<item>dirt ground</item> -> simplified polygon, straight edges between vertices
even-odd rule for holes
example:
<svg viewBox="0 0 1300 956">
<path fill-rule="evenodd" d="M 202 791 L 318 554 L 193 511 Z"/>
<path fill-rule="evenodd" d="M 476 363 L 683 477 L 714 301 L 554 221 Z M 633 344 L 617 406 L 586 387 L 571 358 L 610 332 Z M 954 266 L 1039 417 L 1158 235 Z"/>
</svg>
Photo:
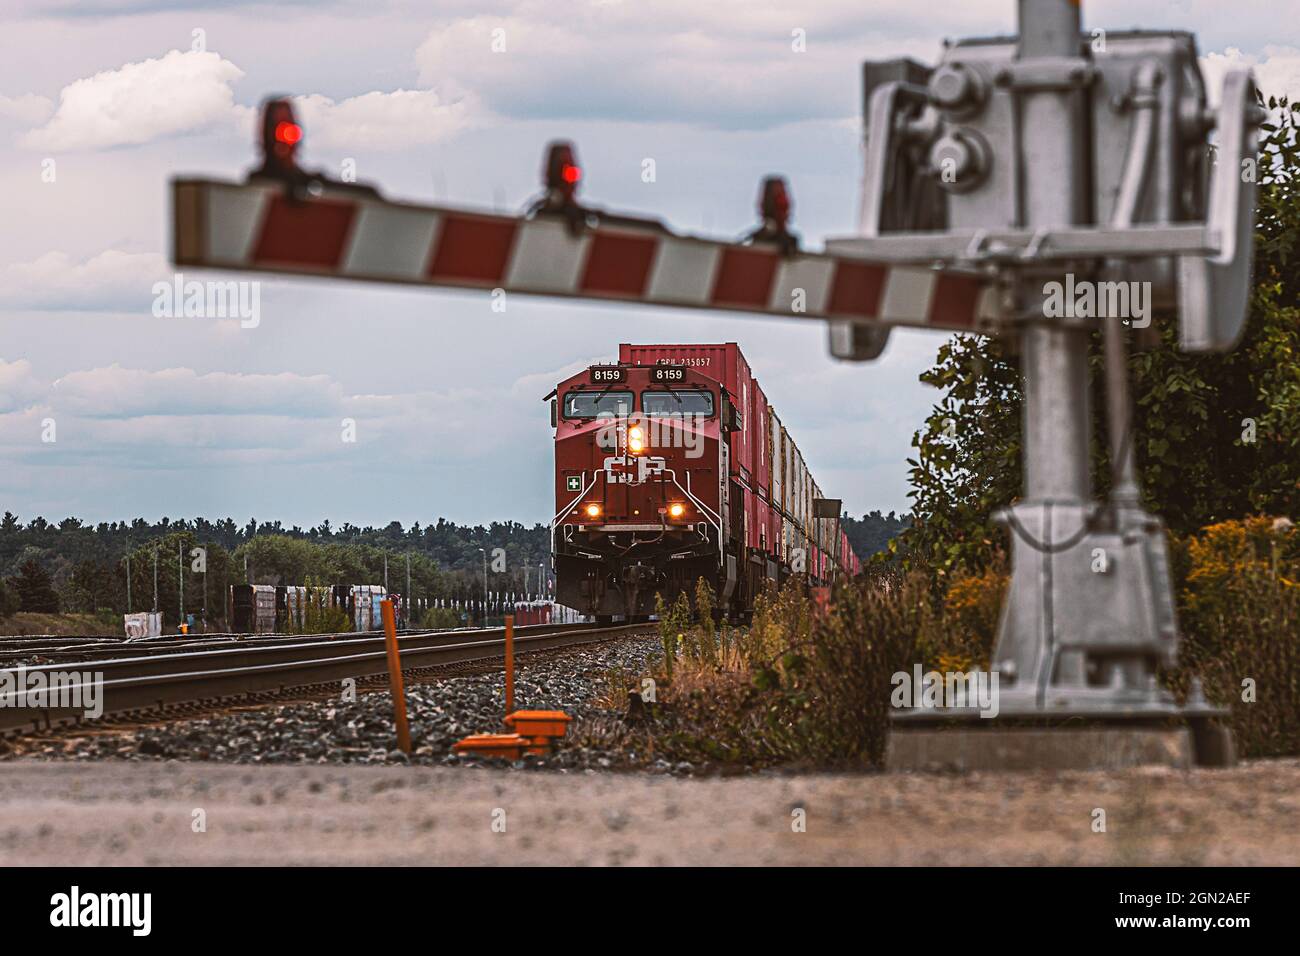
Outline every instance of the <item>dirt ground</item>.
<svg viewBox="0 0 1300 956">
<path fill-rule="evenodd" d="M 371 864 L 822 865 L 853 864 L 1278 865 L 1300 860 L 1300 760 L 1254 762 L 1231 770 L 1134 770 L 1116 773 L 779 775 L 711 779 L 452 768 L 301 766 L 258 767 L 186 763 L 79 763 L 18 760 L 0 770 L 0 863 L 63 865 Z"/>
</svg>

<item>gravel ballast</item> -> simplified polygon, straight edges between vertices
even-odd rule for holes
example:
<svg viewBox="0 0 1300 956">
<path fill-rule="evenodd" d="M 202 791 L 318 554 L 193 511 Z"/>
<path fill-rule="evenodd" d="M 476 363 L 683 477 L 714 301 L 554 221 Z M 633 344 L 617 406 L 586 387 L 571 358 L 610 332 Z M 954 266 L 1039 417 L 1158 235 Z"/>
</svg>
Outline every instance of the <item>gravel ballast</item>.
<svg viewBox="0 0 1300 956">
<path fill-rule="evenodd" d="M 354 700 L 346 700 L 342 688 L 337 698 L 255 707 L 137 728 L 78 734 L 74 730 L 22 741 L 9 755 L 53 759 L 194 760 L 255 764 L 352 763 L 478 764 L 483 759 L 451 754 L 452 744 L 468 735 L 504 731 L 504 673 L 499 665 L 475 673 L 407 683 L 405 690 L 414 752 L 409 757 L 396 748 L 392 697 L 389 692 L 358 689 Z M 644 672 L 661 646 L 654 636 L 636 636 L 567 650 L 523 655 L 517 663 L 515 708 L 563 710 L 575 719 L 572 729 L 577 732 L 593 723 L 619 721 L 619 712 L 603 707 L 597 698 L 608 697 L 610 671 Z M 611 768 L 628 762 L 627 753 L 576 746 L 571 743 L 545 757 L 528 755 L 513 765 L 520 768 Z M 690 772 L 690 765 L 659 762 L 649 766 L 659 772 Z"/>
</svg>

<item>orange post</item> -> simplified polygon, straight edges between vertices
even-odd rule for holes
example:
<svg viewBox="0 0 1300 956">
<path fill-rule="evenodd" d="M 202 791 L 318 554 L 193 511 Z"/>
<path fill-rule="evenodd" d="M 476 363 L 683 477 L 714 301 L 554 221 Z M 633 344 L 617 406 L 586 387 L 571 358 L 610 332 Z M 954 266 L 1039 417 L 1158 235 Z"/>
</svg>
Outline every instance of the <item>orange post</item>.
<svg viewBox="0 0 1300 956">
<path fill-rule="evenodd" d="M 381 602 L 381 609 L 384 628 L 390 684 L 394 701 L 395 719 L 399 748 L 409 755 L 411 751 L 410 734 L 406 710 L 402 673 L 396 633 L 394 608 L 392 600 L 386 599 Z"/>
<path fill-rule="evenodd" d="M 514 615 L 505 615 L 505 670 L 506 688 L 505 693 L 507 718 L 514 710 Z"/>
</svg>

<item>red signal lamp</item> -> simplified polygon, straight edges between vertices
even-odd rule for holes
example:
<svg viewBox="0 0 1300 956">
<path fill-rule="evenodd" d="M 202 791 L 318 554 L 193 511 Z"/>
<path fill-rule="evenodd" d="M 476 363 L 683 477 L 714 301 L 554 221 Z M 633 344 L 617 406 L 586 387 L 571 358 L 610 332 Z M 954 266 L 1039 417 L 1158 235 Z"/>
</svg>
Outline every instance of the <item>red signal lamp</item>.
<svg viewBox="0 0 1300 956">
<path fill-rule="evenodd" d="M 582 177 L 582 171 L 577 162 L 572 144 L 565 141 L 551 143 L 548 149 L 544 175 L 546 189 L 563 204 L 571 203 L 574 199 L 577 187 Z"/>
<path fill-rule="evenodd" d="M 788 188 L 784 178 L 777 176 L 768 176 L 763 181 L 759 209 L 762 219 L 778 232 L 786 233 L 792 204 Z"/>
<path fill-rule="evenodd" d="M 292 179 L 303 175 L 297 164 L 297 151 L 304 135 L 303 128 L 297 123 L 291 103 L 287 98 L 270 98 L 264 102 L 262 109 L 261 143 L 263 163 L 258 173 L 269 176 Z"/>
<path fill-rule="evenodd" d="M 294 122 L 282 121 L 275 127 L 274 136 L 277 145 L 295 146 L 302 140 L 302 128 Z"/>
</svg>

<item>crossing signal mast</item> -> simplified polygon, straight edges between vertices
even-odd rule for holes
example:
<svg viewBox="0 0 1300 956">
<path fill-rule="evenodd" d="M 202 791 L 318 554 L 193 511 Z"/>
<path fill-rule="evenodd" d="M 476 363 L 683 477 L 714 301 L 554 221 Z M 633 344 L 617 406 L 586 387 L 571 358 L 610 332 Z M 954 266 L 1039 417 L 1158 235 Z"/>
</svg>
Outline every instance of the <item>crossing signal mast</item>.
<svg viewBox="0 0 1300 956">
<path fill-rule="evenodd" d="M 1193 36 L 1182 32 L 1082 32 L 1079 0 L 1018 0 L 1019 35 L 948 43 L 934 68 L 907 59 L 866 63 L 864 69 L 866 157 L 859 232 L 810 252 L 789 232 L 791 197 L 784 179 L 770 178 L 761 186 L 759 226 L 740 243 L 685 236 L 656 221 L 579 204 L 582 171 L 571 143 L 552 144 L 544 163 L 545 193 L 523 216 L 385 201 L 376 190 L 301 171 L 296 154 L 305 138 L 286 100 L 269 100 L 263 111 L 263 164 L 242 183 L 183 178 L 173 181 L 174 263 L 181 265 L 434 285 L 764 314 L 827 321 L 832 355 L 851 362 L 877 358 L 895 325 L 1018 338 L 1024 376 L 1024 496 L 999 516 L 1012 533 L 1013 572 L 992 664 L 1001 677 L 1003 715 L 1119 718 L 1212 715 L 1199 698 L 1181 709 L 1156 682 L 1156 667 L 1176 659 L 1178 633 L 1162 525 L 1138 506 L 1132 414 L 1127 391 L 1127 325 L 1177 321 L 1183 349 L 1231 350 L 1242 333 L 1250 284 L 1257 126 L 1264 119 L 1249 72 L 1229 72 L 1218 109 L 1209 109 Z M 1108 502 L 1093 501 L 1089 480 L 1090 409 L 1086 336 L 1100 328 L 1106 347 L 1106 408 L 1114 480 Z"/>
</svg>

